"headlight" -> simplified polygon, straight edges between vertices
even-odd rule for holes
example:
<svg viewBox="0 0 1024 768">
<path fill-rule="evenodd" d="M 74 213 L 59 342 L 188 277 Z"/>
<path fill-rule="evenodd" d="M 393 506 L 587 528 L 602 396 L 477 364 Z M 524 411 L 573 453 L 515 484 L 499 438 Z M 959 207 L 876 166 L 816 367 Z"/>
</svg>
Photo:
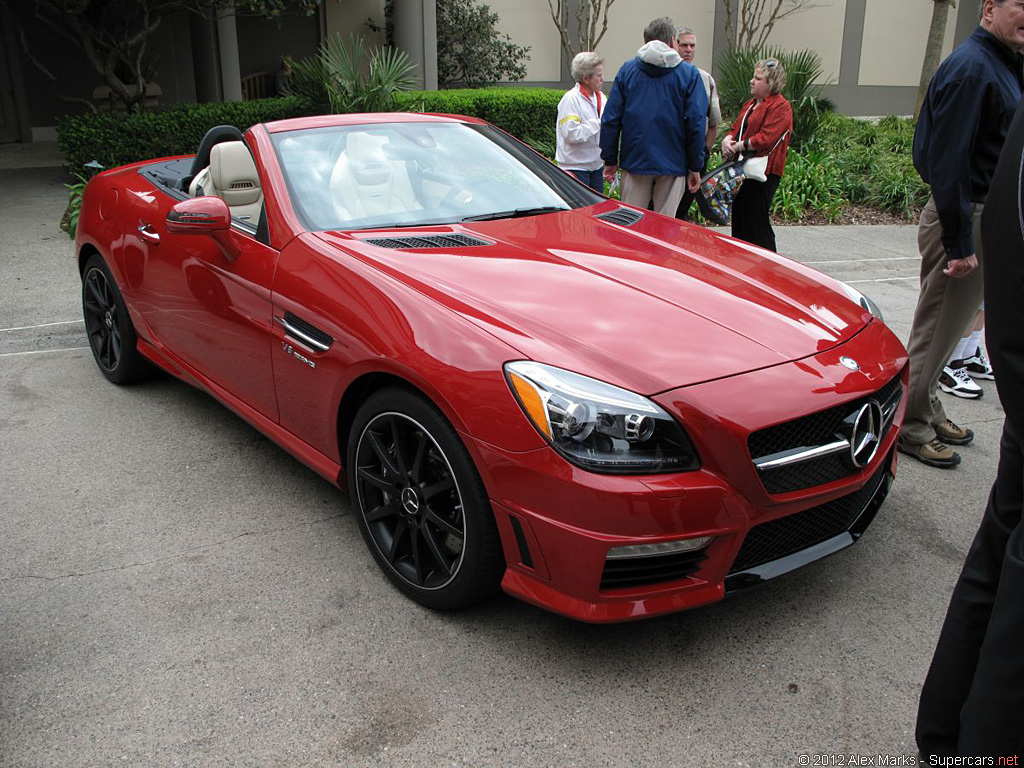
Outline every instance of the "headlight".
<svg viewBox="0 0 1024 768">
<path fill-rule="evenodd" d="M 837 280 L 837 282 L 849 298 L 882 322 L 884 322 L 884 318 L 881 310 L 875 302 L 857 289 L 842 281 Z"/>
<path fill-rule="evenodd" d="M 664 410 L 647 398 L 600 381 L 554 367 L 528 361 L 516 361 L 504 365 L 506 378 L 528 418 L 553 447 L 570 462 L 593 472 L 617 474 L 638 474 L 689 471 L 699 468 L 698 457 L 683 428 Z"/>
</svg>

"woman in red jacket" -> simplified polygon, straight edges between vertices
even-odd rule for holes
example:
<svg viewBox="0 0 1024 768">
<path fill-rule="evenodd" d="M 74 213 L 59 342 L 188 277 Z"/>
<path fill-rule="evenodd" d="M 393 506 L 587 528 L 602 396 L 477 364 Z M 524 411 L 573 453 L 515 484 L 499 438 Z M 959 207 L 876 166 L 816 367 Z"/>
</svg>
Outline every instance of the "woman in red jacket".
<svg viewBox="0 0 1024 768">
<path fill-rule="evenodd" d="M 744 181 L 735 199 L 732 211 L 732 235 L 736 238 L 776 252 L 776 241 L 769 217 L 772 198 L 779 185 L 784 169 L 793 126 L 793 114 L 791 104 L 780 94 L 786 83 L 786 73 L 782 64 L 776 59 L 758 61 L 750 82 L 751 98 L 741 109 L 739 115 L 722 143 L 723 154 L 727 159 L 740 154 L 746 157 L 768 157 L 767 181 L 761 182 L 748 178 Z"/>
</svg>

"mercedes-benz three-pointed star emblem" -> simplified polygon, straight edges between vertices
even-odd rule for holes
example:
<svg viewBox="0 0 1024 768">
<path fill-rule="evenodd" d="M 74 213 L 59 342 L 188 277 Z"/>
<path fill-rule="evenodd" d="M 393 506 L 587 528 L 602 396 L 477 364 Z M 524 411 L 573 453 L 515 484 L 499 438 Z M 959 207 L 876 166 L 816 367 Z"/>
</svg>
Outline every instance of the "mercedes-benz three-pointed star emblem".
<svg viewBox="0 0 1024 768">
<path fill-rule="evenodd" d="M 871 400 L 862 407 L 856 416 L 850 438 L 850 458 L 855 467 L 862 468 L 868 465 L 875 456 L 881 443 L 883 420 L 882 408 L 875 400 Z"/>
</svg>

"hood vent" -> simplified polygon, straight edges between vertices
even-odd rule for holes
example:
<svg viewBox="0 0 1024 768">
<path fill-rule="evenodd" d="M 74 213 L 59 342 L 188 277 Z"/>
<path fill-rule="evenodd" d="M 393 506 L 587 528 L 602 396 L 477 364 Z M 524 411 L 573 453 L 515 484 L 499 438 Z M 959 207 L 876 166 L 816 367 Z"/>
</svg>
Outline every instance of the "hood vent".
<svg viewBox="0 0 1024 768">
<path fill-rule="evenodd" d="M 644 214 L 640 212 L 624 207 L 618 207 L 620 208 L 597 215 L 596 218 L 623 226 L 630 226 L 637 223 L 643 218 Z"/>
<path fill-rule="evenodd" d="M 421 249 L 454 248 L 482 246 L 488 246 L 493 244 L 489 241 L 462 234 L 415 236 L 387 238 L 369 238 L 362 241 L 379 247 L 395 249 Z"/>
</svg>

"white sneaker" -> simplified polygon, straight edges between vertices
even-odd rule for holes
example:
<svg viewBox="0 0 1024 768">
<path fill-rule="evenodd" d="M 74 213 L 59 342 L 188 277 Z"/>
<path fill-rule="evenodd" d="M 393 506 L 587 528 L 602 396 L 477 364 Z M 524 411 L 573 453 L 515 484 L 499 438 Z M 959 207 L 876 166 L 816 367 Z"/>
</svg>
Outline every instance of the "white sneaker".
<svg viewBox="0 0 1024 768">
<path fill-rule="evenodd" d="M 954 369 L 949 366 L 945 366 L 938 380 L 939 387 L 945 392 L 964 399 L 977 399 L 983 396 L 984 391 L 970 376 L 965 368 L 959 367 Z"/>
<path fill-rule="evenodd" d="M 963 361 L 964 367 L 971 378 L 994 380 L 993 370 L 982 349 L 978 347 L 973 355 L 967 358 Z"/>
</svg>

